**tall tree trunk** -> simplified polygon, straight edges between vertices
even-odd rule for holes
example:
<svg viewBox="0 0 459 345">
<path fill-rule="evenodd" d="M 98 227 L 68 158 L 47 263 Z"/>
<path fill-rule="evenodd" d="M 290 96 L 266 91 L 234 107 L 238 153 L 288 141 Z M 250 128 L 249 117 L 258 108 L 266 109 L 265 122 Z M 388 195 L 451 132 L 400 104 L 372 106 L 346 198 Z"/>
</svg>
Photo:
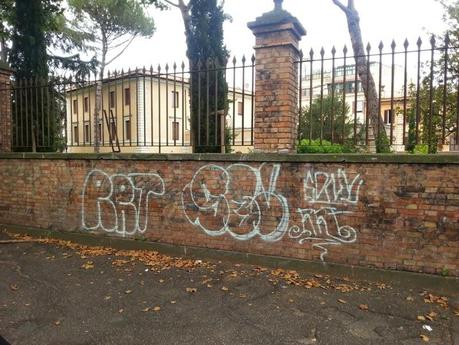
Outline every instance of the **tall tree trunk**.
<svg viewBox="0 0 459 345">
<path fill-rule="evenodd" d="M 101 140 L 100 136 L 103 134 L 99 132 L 99 123 L 101 122 L 102 106 L 103 108 L 102 101 L 102 89 L 103 85 L 102 82 L 104 77 L 104 73 L 106 65 L 107 43 L 105 32 L 102 31 L 102 58 L 98 80 L 96 81 L 95 100 L 94 123 L 94 153 L 100 153 Z"/>
<path fill-rule="evenodd" d="M 364 46 L 360 25 L 360 17 L 353 0 L 348 0 L 348 7 L 344 6 L 339 0 L 332 0 L 334 4 L 340 8 L 345 13 L 347 20 L 348 28 L 355 57 L 355 61 L 357 70 L 364 92 L 367 103 L 369 120 L 372 131 L 375 135 L 377 152 L 381 153 L 390 151 L 390 146 L 385 129 L 385 124 L 379 112 L 379 99 L 378 94 L 373 76 L 368 67 L 369 62 L 367 58 L 367 53 Z"/>
<path fill-rule="evenodd" d="M 191 30 L 191 16 L 189 12 L 189 5 L 185 4 L 183 0 L 179 0 L 177 5 L 173 5 L 179 8 L 183 20 L 185 37 L 186 38 L 187 50 L 186 55 L 187 55 L 189 70 L 191 72 L 193 70 L 194 66 L 189 49 L 188 48 L 191 44 L 192 37 Z M 198 133 L 195 121 L 193 121 L 193 110 L 190 106 L 190 119 L 191 117 L 190 126 L 191 128 L 190 133 L 190 141 L 192 148 L 192 152 L 196 152 L 197 140 L 196 134 Z M 193 79 L 190 72 L 190 90 L 189 89 L 190 100 L 193 96 L 192 90 L 193 86 Z"/>
</svg>

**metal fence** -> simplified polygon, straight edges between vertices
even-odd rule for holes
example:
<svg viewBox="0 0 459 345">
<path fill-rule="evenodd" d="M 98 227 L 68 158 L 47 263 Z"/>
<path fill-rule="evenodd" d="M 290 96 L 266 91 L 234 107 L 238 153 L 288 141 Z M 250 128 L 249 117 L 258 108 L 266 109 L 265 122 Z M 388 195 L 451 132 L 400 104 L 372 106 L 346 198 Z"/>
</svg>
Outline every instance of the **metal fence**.
<svg viewBox="0 0 459 345">
<path fill-rule="evenodd" d="M 183 63 L 131 70 L 111 71 L 102 80 L 89 76 L 83 78 L 50 76 L 44 79 L 13 80 L 9 88 L 0 87 L 0 92 L 11 93 L 13 143 L 14 151 L 46 151 L 91 152 L 99 145 L 101 152 L 162 152 L 167 153 L 194 152 L 248 152 L 254 144 L 255 86 L 255 56 L 249 59 L 231 60 L 223 65 L 212 61 L 202 62 L 191 68 Z M 322 48 L 319 52 L 311 50 L 297 62 L 299 73 L 299 146 L 341 146 L 350 152 L 358 152 L 370 148 L 385 132 L 392 151 L 399 152 L 425 150 L 430 152 L 459 150 L 459 66 L 457 60 L 458 47 L 453 47 L 447 36 L 443 40 L 433 38 L 426 40 L 380 43 L 377 48 L 366 46 L 365 65 L 356 65 L 356 58 L 346 46 L 340 52 L 334 48 L 327 52 Z M 361 76 L 370 72 L 376 87 L 377 109 L 368 106 L 366 94 L 369 84 Z M 95 113 L 97 101 L 101 103 L 99 116 Z M 375 115 L 382 120 L 374 124 L 371 120 Z"/>
<path fill-rule="evenodd" d="M 362 71 L 372 74 L 376 88 L 378 102 L 377 113 L 381 117 L 386 135 L 393 151 L 400 152 L 426 149 L 430 152 L 459 150 L 459 136 L 459 72 L 457 62 L 451 57 L 458 52 L 458 47 L 452 47 L 448 36 L 440 42 L 433 37 L 425 42 L 420 38 L 414 43 L 407 40 L 399 42 L 392 41 L 388 46 L 381 42 L 376 49 L 366 45 L 366 65 Z M 364 91 L 369 88 L 368 81 L 364 85 L 360 70 L 356 67 L 356 58 L 346 46 L 339 52 L 334 47 L 327 53 L 323 48 L 318 52 L 311 49 L 299 62 L 299 99 L 300 119 L 299 138 L 303 145 L 343 145 L 352 151 L 367 148 L 374 141 L 380 140 L 381 128 L 372 128 L 380 125 L 372 125 L 370 111 Z"/>
<path fill-rule="evenodd" d="M 25 80 L 13 80 L 10 87 L 1 91 L 11 93 L 13 139 L 12 146 L 15 151 L 47 151 L 92 152 L 97 142 L 101 152 L 190 152 L 193 148 L 197 151 L 246 151 L 253 145 L 255 57 L 249 60 L 244 57 L 240 60 L 232 59 L 225 67 L 210 60 L 199 64 L 190 69 L 183 63 L 130 70 L 112 71 L 102 80 L 89 76 L 83 78 L 51 76 L 47 79 L 33 78 Z M 95 117 L 98 100 L 101 104 L 99 115 Z"/>
</svg>

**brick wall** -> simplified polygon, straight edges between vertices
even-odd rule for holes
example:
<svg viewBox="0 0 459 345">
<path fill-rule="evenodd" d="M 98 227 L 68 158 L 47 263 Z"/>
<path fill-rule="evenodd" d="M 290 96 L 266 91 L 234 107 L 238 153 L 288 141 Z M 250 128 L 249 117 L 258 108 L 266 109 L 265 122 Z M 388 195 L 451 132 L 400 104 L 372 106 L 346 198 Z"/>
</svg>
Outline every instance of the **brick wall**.
<svg viewBox="0 0 459 345">
<path fill-rule="evenodd" d="M 296 63 L 300 60 L 299 41 L 307 33 L 298 20 L 289 13 L 282 9 L 282 4 L 278 2 L 278 6 L 272 11 L 265 14 L 248 24 L 256 38 L 255 52 L 256 50 L 255 107 L 254 150 L 261 152 L 295 152 L 297 140 L 298 108 L 298 67 Z"/>
<path fill-rule="evenodd" d="M 246 162 L 252 156 L 243 156 L 236 162 L 218 160 L 204 162 L 194 158 L 175 158 L 171 161 L 73 159 L 20 158 L 14 159 L 0 159 L 0 223 L 59 230 L 93 232 L 116 236 L 143 237 L 153 241 L 279 256 L 362 266 L 434 273 L 448 272 L 459 277 L 459 168 L 454 164 L 340 163 L 308 163 L 295 156 L 288 157 L 289 162 L 278 162 L 268 159 Z"/>
<path fill-rule="evenodd" d="M 12 131 L 11 116 L 10 89 L 10 80 L 11 72 L 9 69 L 5 69 L 0 66 L 0 152 L 10 152 L 11 150 Z"/>
</svg>

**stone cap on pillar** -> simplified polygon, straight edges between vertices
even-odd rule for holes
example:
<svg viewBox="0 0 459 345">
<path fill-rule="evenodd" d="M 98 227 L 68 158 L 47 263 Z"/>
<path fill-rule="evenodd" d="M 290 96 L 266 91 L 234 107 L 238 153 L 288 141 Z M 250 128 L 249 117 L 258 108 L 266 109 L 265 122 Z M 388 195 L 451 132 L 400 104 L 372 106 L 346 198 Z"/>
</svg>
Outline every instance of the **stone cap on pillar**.
<svg viewBox="0 0 459 345">
<path fill-rule="evenodd" d="M 282 8 L 283 0 L 274 0 L 275 7 L 272 11 L 265 13 L 261 16 L 256 18 L 256 20 L 248 23 L 248 27 L 255 33 L 260 32 L 272 31 L 272 28 L 280 26 L 283 24 L 288 24 L 290 29 L 297 37 L 297 39 L 301 39 L 301 37 L 306 35 L 306 30 L 297 18 Z"/>
</svg>

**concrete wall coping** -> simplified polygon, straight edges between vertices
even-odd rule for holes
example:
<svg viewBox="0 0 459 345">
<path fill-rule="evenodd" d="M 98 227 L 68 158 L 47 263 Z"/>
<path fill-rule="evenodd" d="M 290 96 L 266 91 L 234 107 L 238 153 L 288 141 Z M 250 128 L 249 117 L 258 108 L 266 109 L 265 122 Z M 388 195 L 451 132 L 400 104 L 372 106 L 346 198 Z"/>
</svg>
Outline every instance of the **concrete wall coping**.
<svg viewBox="0 0 459 345">
<path fill-rule="evenodd" d="M 155 154 L 133 153 L 106 153 L 102 154 L 88 153 L 17 153 L 0 153 L 0 159 L 4 160 L 11 159 L 76 160 L 126 160 L 149 161 L 199 161 L 210 162 L 214 161 L 223 162 L 274 162 L 297 163 L 350 163 L 373 164 L 448 164 L 459 165 L 459 154 L 418 155 L 404 154 L 379 154 L 377 155 L 365 154 L 282 154 L 262 153 L 240 154 Z"/>
</svg>

